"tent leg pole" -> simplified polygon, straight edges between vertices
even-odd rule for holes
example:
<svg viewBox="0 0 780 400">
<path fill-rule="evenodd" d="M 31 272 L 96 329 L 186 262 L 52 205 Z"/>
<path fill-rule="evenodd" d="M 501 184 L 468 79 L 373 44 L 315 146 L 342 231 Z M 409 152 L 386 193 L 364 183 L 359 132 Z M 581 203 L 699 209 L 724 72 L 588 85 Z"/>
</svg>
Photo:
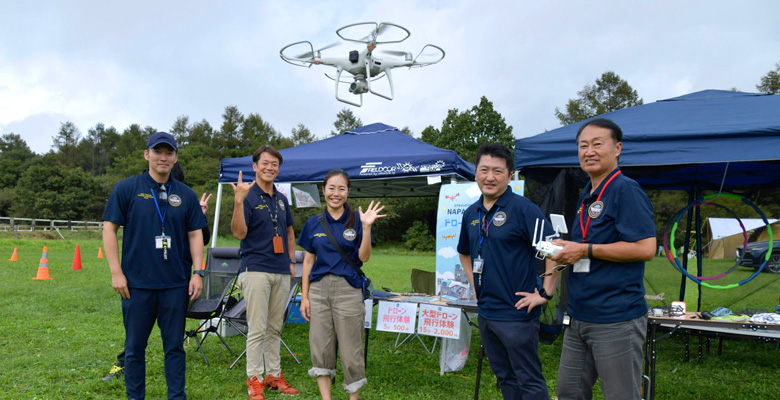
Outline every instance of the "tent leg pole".
<svg viewBox="0 0 780 400">
<path fill-rule="evenodd" d="M 223 184 L 218 182 L 217 193 L 214 221 L 213 225 L 211 241 L 211 246 L 209 247 L 215 248 L 218 237 L 218 231 L 220 211 L 221 207 L 222 193 Z"/>
</svg>

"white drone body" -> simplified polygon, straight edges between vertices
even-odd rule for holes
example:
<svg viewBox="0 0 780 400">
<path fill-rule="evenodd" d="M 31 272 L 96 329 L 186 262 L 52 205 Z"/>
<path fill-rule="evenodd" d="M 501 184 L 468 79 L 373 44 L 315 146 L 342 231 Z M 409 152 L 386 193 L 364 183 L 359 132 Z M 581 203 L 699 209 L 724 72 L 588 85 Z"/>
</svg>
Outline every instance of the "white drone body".
<svg viewBox="0 0 780 400">
<path fill-rule="evenodd" d="M 543 259 L 546 257 L 552 257 L 562 250 L 562 246 L 551 244 L 552 240 L 559 237 L 561 233 L 569 233 L 563 216 L 558 214 L 552 214 L 550 215 L 555 233 L 546 237 L 542 240 L 543 236 L 545 220 L 541 219 L 541 226 L 539 226 L 540 219 L 536 219 L 534 235 L 532 242 L 532 244 L 537 251 L 536 258 Z"/>
<path fill-rule="evenodd" d="M 364 93 L 370 93 L 389 100 L 394 99 L 394 89 L 391 70 L 398 67 L 414 68 L 436 64 L 445 57 L 444 49 L 432 44 L 425 45 L 416 57 L 412 57 L 412 53 L 404 51 L 384 50 L 376 50 L 378 44 L 388 44 L 404 42 L 410 35 L 409 30 L 399 25 L 391 23 L 362 22 L 345 26 L 337 30 L 336 34 L 345 41 L 366 44 L 361 50 L 352 50 L 346 56 L 322 57 L 321 52 L 341 43 L 335 43 L 316 50 L 309 41 L 294 42 L 280 49 L 280 56 L 284 61 L 297 66 L 308 67 L 315 65 L 324 65 L 336 68 L 335 76 L 324 74 L 336 82 L 335 90 L 336 100 L 356 106 L 362 106 Z M 372 83 L 385 77 L 389 80 L 389 93 L 383 93 L 372 88 Z M 359 96 L 359 101 L 353 101 L 339 95 L 339 84 L 349 84 L 348 92 Z M 365 27 L 371 27 L 370 34 L 356 39 L 355 31 L 365 32 Z M 290 54 L 294 49 L 307 51 L 296 56 Z M 347 76 L 341 77 L 346 72 L 352 76 Z M 381 34 L 383 40 L 378 40 Z M 423 53 L 427 50 L 433 53 Z M 394 34 L 399 36 L 388 37 Z"/>
</svg>

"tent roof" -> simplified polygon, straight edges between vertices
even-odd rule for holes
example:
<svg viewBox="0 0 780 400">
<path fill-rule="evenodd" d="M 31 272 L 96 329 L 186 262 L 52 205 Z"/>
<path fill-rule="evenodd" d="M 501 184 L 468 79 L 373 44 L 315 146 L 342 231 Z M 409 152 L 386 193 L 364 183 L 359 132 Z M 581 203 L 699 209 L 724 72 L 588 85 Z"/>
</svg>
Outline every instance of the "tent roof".
<svg viewBox="0 0 780 400">
<path fill-rule="evenodd" d="M 440 186 L 428 184 L 428 177 L 449 176 L 461 180 L 474 181 L 475 166 L 461 159 L 454 151 L 438 148 L 414 138 L 389 125 L 376 123 L 348 131 L 336 136 L 297 146 L 280 150 L 284 161 L 276 181 L 295 183 L 319 183 L 330 170 L 336 168 L 344 169 L 350 176 L 352 188 L 351 197 L 399 197 L 436 196 Z M 254 177 L 251 156 L 221 159 L 219 183 L 237 182 L 238 170 L 243 171 L 244 176 Z"/>
<path fill-rule="evenodd" d="M 713 241 L 714 240 L 738 234 L 742 235 L 742 228 L 737 220 L 733 218 L 707 218 L 710 228 Z M 740 218 L 747 232 L 751 231 L 758 228 L 766 226 L 763 220 L 759 218 Z M 769 224 L 773 224 L 777 222 L 777 219 L 768 219 Z"/>
<path fill-rule="evenodd" d="M 701 188 L 718 189 L 722 182 L 725 189 L 757 187 L 780 183 L 780 106 L 780 95 L 771 95 L 715 90 L 707 90 L 607 113 L 599 116 L 613 120 L 622 128 L 624 135 L 620 163 L 622 170 L 646 188 L 675 189 L 689 189 L 695 184 Z M 525 175 L 546 170 L 580 166 L 574 140 L 582 121 L 528 138 L 518 139 L 515 145 L 515 167 Z"/>
</svg>

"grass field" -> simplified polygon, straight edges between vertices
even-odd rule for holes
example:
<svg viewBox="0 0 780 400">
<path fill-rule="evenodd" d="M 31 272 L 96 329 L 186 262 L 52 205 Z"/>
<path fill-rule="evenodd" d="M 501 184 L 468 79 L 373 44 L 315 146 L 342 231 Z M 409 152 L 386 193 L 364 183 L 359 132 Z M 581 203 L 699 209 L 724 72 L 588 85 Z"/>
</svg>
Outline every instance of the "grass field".
<svg viewBox="0 0 780 400">
<path fill-rule="evenodd" d="M 101 382 L 124 343 L 118 295 L 110 288 L 110 275 L 104 259 L 96 259 L 101 241 L 95 234 L 64 233 L 67 240 L 29 237 L 15 239 L 7 233 L 0 233 L 0 310 L 0 399 L 116 399 L 125 397 L 122 381 Z M 657 399 L 778 399 L 778 369 L 780 354 L 777 345 L 750 341 L 725 341 L 722 356 L 716 356 L 715 348 L 700 361 L 683 362 L 684 347 L 680 339 L 673 337 L 658 343 Z M 371 331 L 367 373 L 369 382 L 360 397 L 367 399 L 473 399 L 479 337 L 478 330 L 473 330 L 471 354 L 464 370 L 439 376 L 438 351 L 428 355 L 419 343 L 407 344 L 398 349 L 394 348 L 395 334 Z M 244 361 L 231 371 L 227 369 L 234 359 L 218 341 L 211 337 L 204 346 L 212 366 L 207 367 L 194 346 L 187 346 L 187 391 L 190 399 L 246 399 Z M 399 291 L 410 290 L 409 278 L 412 267 L 434 271 L 434 256 L 411 254 L 400 248 L 378 247 L 365 269 L 378 287 L 386 286 Z M 773 309 L 780 294 L 780 275 L 762 274 L 751 282 L 733 290 L 703 289 L 702 309 L 728 305 L 734 310 L 749 308 Z M 283 350 L 282 367 L 289 381 L 302 392 L 298 399 L 318 399 L 316 382 L 306 374 L 310 364 L 308 349 L 308 325 L 288 323 L 282 336 L 303 363 L 299 365 Z M 663 258 L 655 258 L 647 267 L 648 293 L 664 292 L 667 299 L 676 301 L 680 288 L 680 275 Z M 155 329 L 150 340 L 147 355 L 147 394 L 150 399 L 165 399 L 162 354 L 159 332 Z M 561 342 L 560 337 L 553 345 L 540 347 L 543 369 L 551 395 L 554 391 Z M 486 363 L 480 390 L 480 399 L 501 399 L 492 375 Z M 34 281 L 43 246 L 47 246 L 51 281 Z M 705 273 L 716 274 L 728 269 L 734 260 L 705 261 Z M 740 267 L 719 284 L 725 284 L 745 279 L 753 272 Z M 687 301 L 690 310 L 696 308 L 696 286 L 687 281 Z M 80 245 L 83 270 L 73 271 L 72 266 L 76 244 Z M 229 337 L 228 342 L 237 354 L 244 350 L 243 337 Z M 236 246 L 236 240 L 219 238 L 219 246 Z M 18 262 L 8 262 L 14 248 L 18 248 Z M 266 399 L 282 398 L 280 394 L 270 393 Z M 333 393 L 340 393 L 340 375 Z M 195 321 L 190 321 L 187 326 L 194 328 Z"/>
</svg>

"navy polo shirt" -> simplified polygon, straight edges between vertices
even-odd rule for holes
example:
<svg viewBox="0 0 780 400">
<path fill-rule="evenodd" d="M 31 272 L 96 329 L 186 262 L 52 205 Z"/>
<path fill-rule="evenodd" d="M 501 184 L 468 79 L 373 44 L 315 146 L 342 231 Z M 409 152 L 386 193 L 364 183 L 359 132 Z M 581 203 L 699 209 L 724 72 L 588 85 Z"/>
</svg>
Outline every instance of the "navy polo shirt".
<svg viewBox="0 0 780 400">
<path fill-rule="evenodd" d="M 520 298 L 515 292 L 534 292 L 537 282 L 535 250 L 532 245 L 536 220 L 545 221 L 544 236 L 553 234 L 552 226 L 544 217 L 540 209 L 528 199 L 514 193 L 508 188 L 489 211 L 484 208 L 482 196 L 464 212 L 457 251 L 461 254 L 470 255 L 472 263 L 478 255 L 481 237 L 480 228 L 480 213 L 484 224 L 488 221 L 487 235 L 482 242 L 481 256 L 484 261 L 481 285 L 478 274 L 474 274 L 475 287 L 478 300 L 478 313 L 480 317 L 490 320 L 507 321 L 524 321 L 539 317 L 541 313 L 541 307 L 537 307 L 529 314 L 526 307 L 519 311 L 514 306 Z"/>
<path fill-rule="evenodd" d="M 344 277 L 350 285 L 356 288 L 362 288 L 362 279 L 351 265 L 347 263 L 333 246 L 318 221 L 318 215 L 314 215 L 307 220 L 298 238 L 298 244 L 308 252 L 317 255 L 309 278 L 311 282 L 320 281 L 326 274 L 332 274 Z M 359 213 L 352 211 L 355 215 L 355 227 L 347 229 L 346 224 L 348 215 L 345 211 L 336 221 L 328 213 L 324 212 L 327 224 L 337 242 L 348 256 L 352 258 L 357 266 L 362 267 L 363 263 L 359 258 L 359 251 L 363 233 Z"/>
<path fill-rule="evenodd" d="M 583 205 L 576 214 L 572 233 L 572 241 L 583 243 L 606 244 L 620 241 L 633 242 L 656 236 L 653 210 L 650 200 L 638 184 L 621 173 L 611 181 L 597 203 L 597 199 L 606 182 L 620 170 L 616 169 L 591 193 L 591 182 L 588 183 L 580 196 L 578 204 Z M 644 299 L 644 290 L 643 281 L 645 262 L 641 261 L 621 263 L 592 258 L 589 273 L 574 273 L 569 269 L 568 282 L 568 314 L 578 320 L 595 323 L 612 323 L 632 320 L 647 313 L 647 305 Z M 582 224 L 587 224 L 587 234 L 584 242 Z"/>
<path fill-rule="evenodd" d="M 109 198 L 102 219 L 124 227 L 122 243 L 122 255 L 121 266 L 129 287 L 145 289 L 164 289 L 187 286 L 191 275 L 192 258 L 190 252 L 188 232 L 199 230 L 207 226 L 207 222 L 199 205 L 199 200 L 193 191 L 186 185 L 172 178 L 165 184 L 168 196 L 168 201 L 160 201 L 158 185 L 147 172 L 125 179 L 116 184 Z M 165 235 L 171 237 L 171 242 L 168 252 L 168 261 L 163 261 L 163 249 L 157 249 L 155 238 L 163 233 L 160 215 L 164 212 Z M 159 215 L 155 202 L 159 205 Z"/>
<path fill-rule="evenodd" d="M 294 257 L 289 256 L 287 227 L 293 225 L 293 219 L 289 204 L 286 197 L 277 191 L 275 186 L 271 195 L 267 193 L 254 182 L 243 204 L 244 210 L 244 216 L 247 228 L 247 235 L 241 242 L 242 259 L 241 266 L 241 271 L 263 272 L 285 274 L 290 274 L 290 260 Z M 277 215 L 277 223 L 278 233 L 282 240 L 284 249 L 283 253 L 274 253 L 272 240 L 276 233 L 271 214 Z"/>
</svg>

